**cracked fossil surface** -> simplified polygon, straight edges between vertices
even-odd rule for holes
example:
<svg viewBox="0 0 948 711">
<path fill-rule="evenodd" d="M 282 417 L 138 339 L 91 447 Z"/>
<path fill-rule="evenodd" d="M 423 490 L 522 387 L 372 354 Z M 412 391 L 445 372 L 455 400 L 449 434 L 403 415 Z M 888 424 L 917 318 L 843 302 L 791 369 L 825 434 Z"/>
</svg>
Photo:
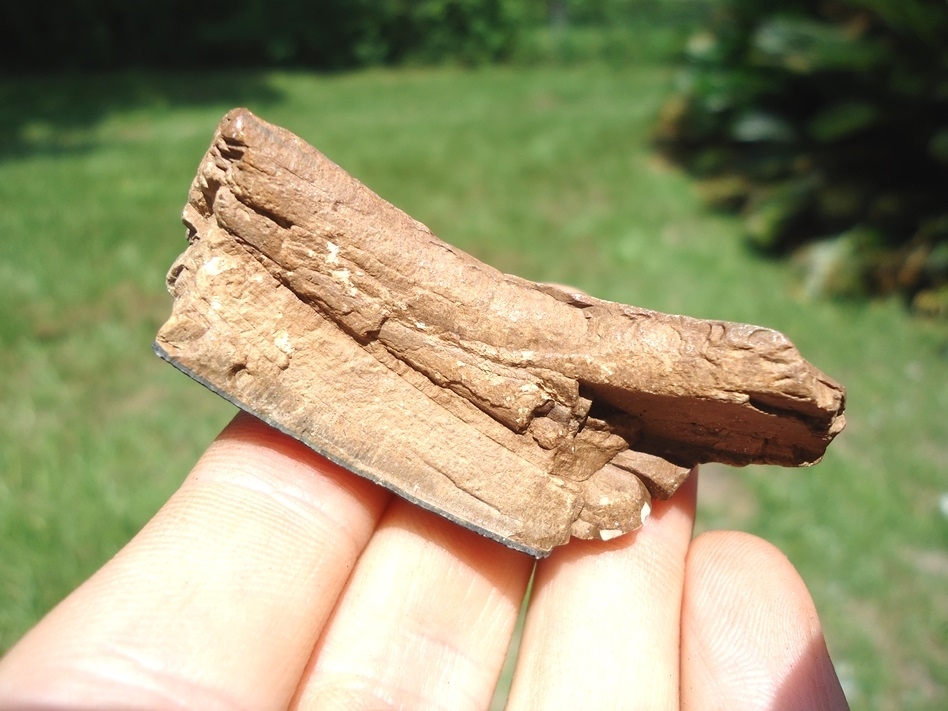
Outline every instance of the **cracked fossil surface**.
<svg viewBox="0 0 948 711">
<path fill-rule="evenodd" d="M 293 134 L 238 108 L 224 117 L 194 179 L 184 213 L 190 245 L 168 272 L 174 310 L 155 338 L 156 353 L 226 398 L 349 469 L 459 523 L 532 555 L 542 556 L 574 536 L 608 539 L 637 528 L 648 515 L 652 498 L 670 497 L 696 463 L 805 465 L 817 462 L 844 424 L 844 388 L 803 359 L 786 337 L 768 328 L 659 313 L 504 274 L 438 239 L 424 226 L 378 196 Z"/>
</svg>

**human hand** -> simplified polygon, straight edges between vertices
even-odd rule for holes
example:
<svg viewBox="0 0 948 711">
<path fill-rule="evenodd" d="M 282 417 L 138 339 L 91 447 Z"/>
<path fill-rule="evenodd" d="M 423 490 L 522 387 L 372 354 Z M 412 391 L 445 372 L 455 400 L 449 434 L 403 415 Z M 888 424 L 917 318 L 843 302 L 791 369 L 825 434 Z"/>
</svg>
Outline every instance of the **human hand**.
<svg viewBox="0 0 948 711">
<path fill-rule="evenodd" d="M 175 495 L 123 550 L 44 618 L 0 662 L 0 709 L 47 709 L 483 709 L 489 706 L 534 564 L 532 559 L 431 514 L 344 470 L 255 419 L 241 414 L 223 431 Z M 640 531 L 608 542 L 573 541 L 538 563 L 509 709 L 843 709 L 848 708 L 824 644 L 816 612 L 805 586 L 787 560 L 769 544 L 745 534 L 718 532 L 691 539 L 697 483 L 694 475 L 671 501 L 655 503 L 652 517 Z"/>
</svg>

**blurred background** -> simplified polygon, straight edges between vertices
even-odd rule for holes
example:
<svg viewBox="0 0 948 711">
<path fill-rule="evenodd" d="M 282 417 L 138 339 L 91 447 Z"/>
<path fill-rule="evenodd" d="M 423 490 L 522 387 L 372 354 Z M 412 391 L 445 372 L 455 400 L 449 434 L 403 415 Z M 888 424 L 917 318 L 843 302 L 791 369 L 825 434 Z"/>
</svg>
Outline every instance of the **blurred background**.
<svg viewBox="0 0 948 711">
<path fill-rule="evenodd" d="M 942 0 L 359 0 L 126 3 L 113 0 L 64 0 L 53 13 L 40 3 L 2 3 L 0 18 L 0 421 L 0 652 L 127 541 L 171 494 L 234 409 L 153 356 L 150 341 L 171 309 L 163 275 L 186 243 L 180 215 L 192 177 L 222 114 L 238 104 L 290 129 L 444 238 L 503 270 L 532 279 L 570 283 L 603 298 L 689 315 L 757 323 L 783 330 L 810 360 L 848 386 L 848 427 L 815 469 L 704 468 L 698 529 L 736 528 L 763 536 L 788 553 L 815 597 L 844 687 L 854 709 L 948 709 L 948 5 Z"/>
</svg>

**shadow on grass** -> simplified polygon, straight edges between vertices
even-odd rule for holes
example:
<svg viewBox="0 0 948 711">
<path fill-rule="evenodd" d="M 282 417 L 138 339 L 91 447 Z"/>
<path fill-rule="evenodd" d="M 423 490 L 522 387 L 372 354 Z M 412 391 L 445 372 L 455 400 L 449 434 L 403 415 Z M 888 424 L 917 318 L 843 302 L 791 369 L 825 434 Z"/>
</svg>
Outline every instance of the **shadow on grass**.
<svg viewBox="0 0 948 711">
<path fill-rule="evenodd" d="M 198 72 L 165 72 L 127 71 L 118 73 L 29 75 L 0 78 L 0 159 L 43 154 L 59 154 L 87 150 L 98 143 L 88 130 L 114 112 L 140 109 L 152 111 L 174 108 L 225 104 L 229 107 L 249 103 L 259 106 L 276 103 L 283 98 L 283 92 L 273 87 L 265 72 L 232 71 Z"/>
</svg>

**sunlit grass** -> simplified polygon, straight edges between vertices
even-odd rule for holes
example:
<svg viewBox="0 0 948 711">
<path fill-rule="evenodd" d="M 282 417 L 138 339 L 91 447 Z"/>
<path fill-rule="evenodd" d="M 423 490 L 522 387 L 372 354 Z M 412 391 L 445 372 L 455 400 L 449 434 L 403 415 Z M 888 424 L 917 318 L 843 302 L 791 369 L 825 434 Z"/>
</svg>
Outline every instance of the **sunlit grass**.
<svg viewBox="0 0 948 711">
<path fill-rule="evenodd" d="M 691 182 L 648 150 L 647 136 L 672 74 L 668 68 L 585 68 L 373 71 L 335 77 L 300 74 L 99 77 L 70 82 L 26 80 L 0 85 L 4 142 L 0 144 L 0 403 L 0 650 L 10 645 L 32 623 L 127 540 L 173 490 L 233 409 L 152 356 L 149 343 L 170 306 L 163 275 L 185 242 L 179 216 L 191 178 L 221 114 L 240 103 L 302 135 L 365 183 L 451 241 L 502 269 L 533 279 L 572 283 L 596 295 L 667 311 L 759 323 L 784 330 L 812 361 L 848 386 L 850 426 L 815 470 L 710 472 L 700 527 L 740 526 L 776 542 L 799 568 L 816 598 L 854 706 L 873 709 L 944 708 L 948 703 L 948 523 L 938 499 L 948 491 L 948 335 L 943 324 L 910 319 L 897 303 L 860 304 L 806 301 L 789 266 L 759 260 L 743 248 L 736 220 L 702 210 Z M 45 94 L 47 104 L 14 106 L 7 98 Z"/>
</svg>

